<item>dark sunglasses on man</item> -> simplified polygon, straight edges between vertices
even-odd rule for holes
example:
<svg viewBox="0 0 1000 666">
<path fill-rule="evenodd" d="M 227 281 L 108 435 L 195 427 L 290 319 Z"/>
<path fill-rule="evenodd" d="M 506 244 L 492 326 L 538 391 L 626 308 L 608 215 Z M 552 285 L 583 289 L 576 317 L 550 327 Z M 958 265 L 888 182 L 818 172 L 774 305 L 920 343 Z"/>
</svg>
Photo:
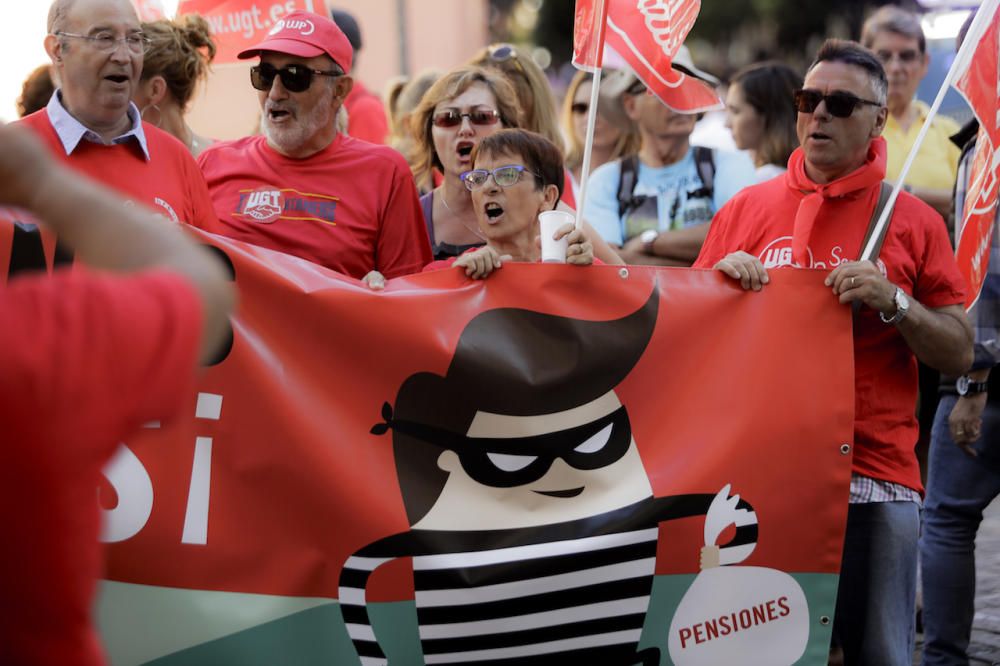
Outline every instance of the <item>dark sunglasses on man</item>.
<svg viewBox="0 0 1000 666">
<path fill-rule="evenodd" d="M 797 111 L 801 113 L 813 113 L 821 102 L 825 103 L 827 111 L 833 116 L 839 118 L 845 118 L 850 117 L 858 106 L 869 105 L 881 108 L 882 104 L 877 102 L 866 100 L 845 92 L 835 92 L 825 95 L 818 90 L 800 89 L 794 92 L 794 101 Z"/>
<path fill-rule="evenodd" d="M 280 77 L 283 87 L 290 92 L 302 92 L 308 90 L 311 85 L 315 75 L 338 77 L 344 74 L 340 71 L 329 71 L 315 70 L 302 65 L 287 65 L 279 69 L 268 63 L 262 63 L 251 68 L 251 83 L 255 89 L 266 92 L 270 90 L 276 77 Z"/>
</svg>

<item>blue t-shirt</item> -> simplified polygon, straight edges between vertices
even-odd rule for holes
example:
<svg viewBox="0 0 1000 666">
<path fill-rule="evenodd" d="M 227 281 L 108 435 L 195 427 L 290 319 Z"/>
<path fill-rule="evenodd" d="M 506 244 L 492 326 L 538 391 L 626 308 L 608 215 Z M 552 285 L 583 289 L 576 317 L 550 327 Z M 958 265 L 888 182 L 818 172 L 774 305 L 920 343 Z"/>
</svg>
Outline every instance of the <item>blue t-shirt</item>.
<svg viewBox="0 0 1000 666">
<path fill-rule="evenodd" d="M 693 149 L 689 149 L 685 156 L 676 163 L 658 168 L 648 167 L 640 161 L 634 195 L 645 195 L 651 199 L 645 207 L 621 218 L 618 213 L 618 191 L 621 174 L 621 160 L 603 165 L 594 171 L 590 178 L 583 216 L 609 244 L 620 246 L 646 229 L 651 228 L 664 231 L 683 228 L 707 222 L 722 205 L 743 188 L 756 183 L 754 164 L 745 153 L 716 150 L 712 150 L 715 169 L 712 197 L 704 197 L 704 185 L 699 177 Z"/>
</svg>

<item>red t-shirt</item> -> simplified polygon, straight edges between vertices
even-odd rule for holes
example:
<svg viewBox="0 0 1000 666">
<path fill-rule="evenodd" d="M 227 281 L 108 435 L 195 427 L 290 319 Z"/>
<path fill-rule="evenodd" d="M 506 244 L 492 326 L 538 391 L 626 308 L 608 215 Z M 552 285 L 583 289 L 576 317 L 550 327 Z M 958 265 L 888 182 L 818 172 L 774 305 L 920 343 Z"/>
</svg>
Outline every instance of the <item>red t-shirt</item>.
<svg viewBox="0 0 1000 666">
<path fill-rule="evenodd" d="M 186 223 L 201 227 L 212 222 L 215 217 L 205 182 L 191 154 L 175 137 L 147 123 L 143 123 L 150 159 L 146 159 L 138 143 L 132 139 L 120 144 L 104 145 L 82 140 L 68 157 L 46 111 L 43 109 L 19 121 L 36 132 L 49 146 L 52 152 L 71 167 L 145 205 L 155 212 L 175 222 Z"/>
<path fill-rule="evenodd" d="M 374 269 L 391 278 L 417 272 L 432 259 L 428 236 L 412 176 L 402 155 L 391 149 L 339 135 L 326 149 L 306 159 L 291 159 L 271 149 L 262 135 L 217 144 L 203 152 L 198 160 L 207 181 L 218 218 L 206 230 L 250 243 L 291 254 L 359 279 Z"/>
<path fill-rule="evenodd" d="M 0 558 L 0 664 L 95 666 L 105 661 L 90 620 L 95 582 L 102 572 L 102 555 L 98 540 L 100 519 L 96 493 L 102 468 L 123 438 L 143 423 L 171 415 L 192 388 L 202 321 L 200 304 L 192 286 L 180 276 L 161 272 L 124 277 L 100 276 L 78 268 L 57 272 L 52 278 L 17 278 L 0 291 L 0 422 L 3 462 L 0 466 L 0 520 L 4 533 Z"/>
<path fill-rule="evenodd" d="M 889 481 L 918 490 L 922 489 L 914 447 L 919 431 L 914 411 L 917 394 L 917 365 L 915 357 L 895 326 L 883 324 L 876 312 L 863 306 L 854 324 L 856 398 L 854 473 Z M 915 197 L 904 192 L 899 195 L 877 263 L 891 281 L 929 309 L 964 303 L 964 284 L 957 268 L 943 221 L 937 213 Z M 695 268 L 710 268 L 727 255 L 740 249 L 758 257 L 768 270 L 792 265 L 792 242 L 793 222 L 804 194 L 792 185 L 792 176 L 786 175 L 743 190 L 716 213 Z M 807 243 L 808 267 L 831 270 L 844 261 L 857 260 L 879 193 L 878 183 L 846 196 L 828 200 L 820 209 Z M 831 293 L 831 304 L 838 304 Z"/>
<path fill-rule="evenodd" d="M 385 109 L 380 99 L 369 91 L 359 80 L 355 79 L 351 91 L 345 100 L 344 105 L 348 114 L 348 134 L 355 138 L 377 144 L 384 144 L 388 135 L 388 120 Z"/>
</svg>

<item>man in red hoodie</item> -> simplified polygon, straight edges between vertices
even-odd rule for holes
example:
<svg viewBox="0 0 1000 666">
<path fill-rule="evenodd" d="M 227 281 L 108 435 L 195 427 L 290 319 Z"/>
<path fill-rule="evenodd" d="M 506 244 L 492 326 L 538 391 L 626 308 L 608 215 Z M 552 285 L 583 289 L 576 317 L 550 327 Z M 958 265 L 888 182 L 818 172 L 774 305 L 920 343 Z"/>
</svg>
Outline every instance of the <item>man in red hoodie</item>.
<svg viewBox="0 0 1000 666">
<path fill-rule="evenodd" d="M 741 191 L 717 213 L 695 267 L 716 269 L 756 292 L 769 282 L 768 269 L 789 266 L 829 270 L 825 281 L 841 304 L 856 304 L 854 326 L 856 398 L 854 452 L 848 515 L 833 638 L 843 648 L 845 664 L 909 665 L 913 660 L 915 583 L 921 483 L 914 448 L 918 432 L 914 412 L 917 388 L 917 359 L 950 375 L 961 375 L 972 363 L 972 333 L 963 309 L 964 289 L 942 221 L 934 210 L 909 194 L 900 193 L 880 252 L 875 261 L 857 261 L 885 178 L 886 144 L 880 136 L 886 121 L 887 76 L 875 55 L 854 42 L 829 40 L 820 50 L 795 98 L 800 147 L 791 155 L 786 176 Z"/>
</svg>

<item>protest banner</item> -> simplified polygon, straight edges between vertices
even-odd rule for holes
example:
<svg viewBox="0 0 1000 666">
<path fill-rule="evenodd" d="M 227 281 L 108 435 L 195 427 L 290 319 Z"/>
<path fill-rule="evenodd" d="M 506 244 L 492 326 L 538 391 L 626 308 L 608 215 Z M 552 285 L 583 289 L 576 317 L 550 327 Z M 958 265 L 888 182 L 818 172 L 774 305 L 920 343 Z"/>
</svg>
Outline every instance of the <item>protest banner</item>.
<svg viewBox="0 0 1000 666">
<path fill-rule="evenodd" d="M 968 286 L 966 308 L 971 308 L 979 297 L 987 272 L 998 197 L 998 169 L 1000 163 L 1000 68 L 997 61 L 1000 56 L 1000 0 L 987 0 L 980 8 L 966 38 L 971 47 L 955 65 L 957 71 L 954 86 L 966 99 L 980 124 L 963 211 L 955 211 L 956 224 L 960 231 L 956 252 L 956 259 Z"/>
<path fill-rule="evenodd" d="M 180 419 L 149 425 L 119 447 L 99 491 L 108 559 L 98 607 L 99 623 L 112 664 L 386 663 L 438 663 L 536 655 L 543 661 L 585 655 L 598 661 L 689 664 L 734 663 L 750 651 L 778 663 L 826 663 L 847 505 L 854 407 L 850 311 L 831 300 L 818 270 L 774 271 L 769 289 L 749 295 L 714 271 L 509 264 L 483 283 L 451 270 L 395 279 L 382 294 L 301 259 L 205 235 L 230 258 L 241 297 L 229 353 L 206 371 Z"/>
<path fill-rule="evenodd" d="M 204 17 L 211 27 L 217 50 L 214 64 L 238 63 L 237 53 L 258 44 L 281 21 L 282 17 L 294 11 L 303 10 L 328 16 L 325 0 L 180 0 L 177 15 L 198 14 Z"/>
</svg>

